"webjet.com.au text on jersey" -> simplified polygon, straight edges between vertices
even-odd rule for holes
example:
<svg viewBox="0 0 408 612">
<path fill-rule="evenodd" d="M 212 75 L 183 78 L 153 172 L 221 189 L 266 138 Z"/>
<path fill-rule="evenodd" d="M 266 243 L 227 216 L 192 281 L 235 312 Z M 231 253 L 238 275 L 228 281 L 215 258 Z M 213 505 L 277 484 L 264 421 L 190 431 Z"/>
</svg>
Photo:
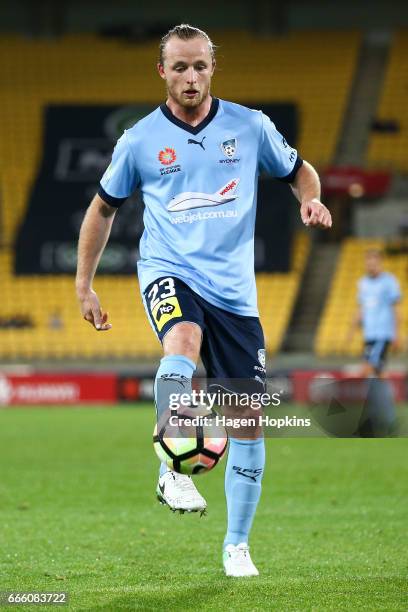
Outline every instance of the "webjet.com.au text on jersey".
<svg viewBox="0 0 408 612">
<path fill-rule="evenodd" d="M 238 211 L 234 210 L 228 210 L 224 211 L 223 210 L 219 211 L 213 211 L 193 213 L 185 214 L 176 216 L 171 218 L 171 224 L 191 223 L 210 219 L 225 218 L 234 218 L 238 216 Z"/>
</svg>

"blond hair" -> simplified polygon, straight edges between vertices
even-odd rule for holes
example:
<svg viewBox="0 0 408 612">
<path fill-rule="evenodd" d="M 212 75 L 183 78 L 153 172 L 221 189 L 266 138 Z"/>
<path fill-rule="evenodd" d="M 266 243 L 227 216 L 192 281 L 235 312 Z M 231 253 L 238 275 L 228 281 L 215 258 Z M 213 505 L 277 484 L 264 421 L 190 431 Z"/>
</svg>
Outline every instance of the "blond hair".
<svg viewBox="0 0 408 612">
<path fill-rule="evenodd" d="M 175 36 L 182 40 L 186 41 L 198 37 L 202 37 L 207 41 L 213 62 L 215 59 L 215 46 L 207 33 L 200 29 L 187 24 L 179 24 L 170 29 L 161 39 L 159 47 L 159 63 L 163 65 L 164 61 L 164 56 L 165 46 L 171 37 Z"/>
</svg>

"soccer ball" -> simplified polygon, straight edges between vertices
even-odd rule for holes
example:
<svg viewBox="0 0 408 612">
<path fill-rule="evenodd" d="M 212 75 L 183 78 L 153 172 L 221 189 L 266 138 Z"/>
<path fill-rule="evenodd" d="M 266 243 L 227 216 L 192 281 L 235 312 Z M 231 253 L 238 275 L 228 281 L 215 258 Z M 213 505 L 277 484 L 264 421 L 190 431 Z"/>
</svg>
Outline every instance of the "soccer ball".
<svg viewBox="0 0 408 612">
<path fill-rule="evenodd" d="M 225 148 L 225 152 L 228 157 L 232 157 L 233 156 L 235 151 L 235 147 L 232 145 L 226 145 Z"/>
<path fill-rule="evenodd" d="M 171 470 L 188 475 L 203 473 L 213 469 L 224 455 L 228 441 L 228 436 L 224 427 L 216 423 L 216 414 L 205 409 L 189 407 L 163 416 L 155 427 L 153 435 L 154 448 L 160 460 L 165 463 Z"/>
</svg>

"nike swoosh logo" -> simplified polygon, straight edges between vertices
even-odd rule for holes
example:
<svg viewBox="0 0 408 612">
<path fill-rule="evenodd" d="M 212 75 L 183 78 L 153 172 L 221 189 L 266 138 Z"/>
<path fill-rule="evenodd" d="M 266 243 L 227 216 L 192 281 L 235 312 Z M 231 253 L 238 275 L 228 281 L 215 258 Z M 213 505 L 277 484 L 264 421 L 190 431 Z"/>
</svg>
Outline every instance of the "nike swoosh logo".
<svg viewBox="0 0 408 612">
<path fill-rule="evenodd" d="M 201 207 L 205 207 L 216 206 L 230 202 L 234 200 L 238 197 L 235 193 L 236 188 L 240 180 L 239 178 L 234 178 L 224 185 L 217 191 L 212 194 L 197 192 L 183 192 L 171 200 L 167 206 L 167 209 L 171 212 L 178 212 Z"/>
</svg>

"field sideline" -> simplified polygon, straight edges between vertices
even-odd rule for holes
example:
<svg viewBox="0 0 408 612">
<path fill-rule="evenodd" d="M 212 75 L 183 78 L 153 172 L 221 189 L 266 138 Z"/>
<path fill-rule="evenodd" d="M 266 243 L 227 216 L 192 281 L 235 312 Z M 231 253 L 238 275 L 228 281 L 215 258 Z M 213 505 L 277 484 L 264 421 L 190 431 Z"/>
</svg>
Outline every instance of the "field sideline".
<svg viewBox="0 0 408 612">
<path fill-rule="evenodd" d="M 260 578 L 237 580 L 224 577 L 221 562 L 221 548 L 225 527 L 223 480 L 224 462 L 211 473 L 197 478 L 199 489 L 208 500 L 209 516 L 200 519 L 197 515 L 174 515 L 155 501 L 157 463 L 151 440 L 155 416 L 151 405 L 131 407 L 68 409 L 7 409 L 0 411 L 0 591 L 69 591 L 70 609 L 85 610 L 407 610 L 408 580 L 408 504 L 408 439 L 368 440 L 336 439 L 279 439 L 267 441 L 267 463 L 262 498 L 250 542 L 252 556 L 261 573 Z M 39 606 L 23 606 L 25 610 L 40 610 Z"/>
</svg>

